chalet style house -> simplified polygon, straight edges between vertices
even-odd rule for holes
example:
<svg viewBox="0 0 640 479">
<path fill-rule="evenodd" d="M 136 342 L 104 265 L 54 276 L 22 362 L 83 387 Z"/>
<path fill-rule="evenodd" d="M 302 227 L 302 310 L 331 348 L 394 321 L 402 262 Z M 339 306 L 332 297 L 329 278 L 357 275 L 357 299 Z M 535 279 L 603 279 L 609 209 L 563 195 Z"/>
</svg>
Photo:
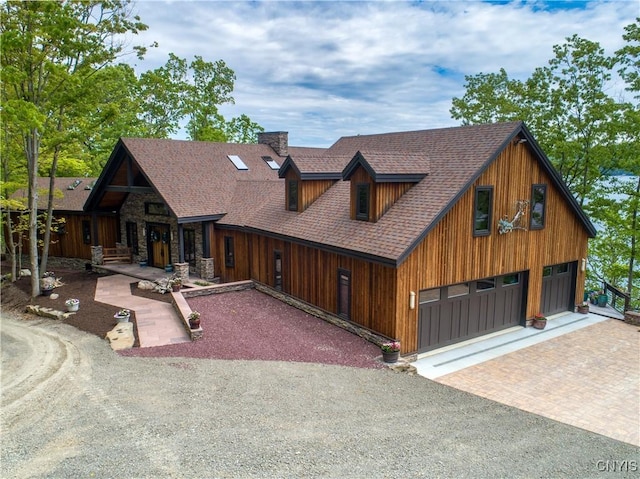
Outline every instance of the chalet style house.
<svg viewBox="0 0 640 479">
<path fill-rule="evenodd" d="M 225 282 L 252 279 L 378 333 L 401 341 L 403 353 L 422 352 L 516 325 L 538 313 L 551 314 L 572 309 L 583 294 L 588 238 L 595 236 L 595 230 L 522 121 L 418 131 L 344 137 L 328 148 L 289 147 L 287 132 L 261 133 L 258 144 L 228 144 L 157 139 L 121 138 L 85 203 L 85 212 L 94 215 L 118 213 L 118 239 L 132 248 L 135 261 L 146 260 L 151 268 L 174 263 L 188 263 L 192 274 Z"/>
</svg>

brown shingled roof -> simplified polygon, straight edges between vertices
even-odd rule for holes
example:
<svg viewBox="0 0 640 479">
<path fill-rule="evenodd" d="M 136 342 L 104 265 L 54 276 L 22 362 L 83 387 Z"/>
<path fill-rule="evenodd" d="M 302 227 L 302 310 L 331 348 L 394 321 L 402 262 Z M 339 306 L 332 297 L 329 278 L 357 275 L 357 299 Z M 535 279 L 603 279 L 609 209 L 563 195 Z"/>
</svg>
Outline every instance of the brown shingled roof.
<svg viewBox="0 0 640 479">
<path fill-rule="evenodd" d="M 227 213 L 231 199 L 233 198 L 236 182 L 244 180 L 261 181 L 278 180 L 277 171 L 270 169 L 261 156 L 277 156 L 271 147 L 261 144 L 233 144 L 176 140 L 125 138 L 122 143 L 142 170 L 160 195 L 179 219 L 207 216 Z M 227 155 L 238 155 L 247 166 L 249 170 L 238 170 L 229 159 Z"/>
<path fill-rule="evenodd" d="M 375 223 L 350 220 L 349 182 L 339 180 L 302 213 L 287 212 L 284 207 L 284 184 L 265 191 L 262 203 L 252 205 L 259 210 L 252 213 L 251 217 L 242 221 L 242 225 L 267 232 L 379 258 L 384 261 L 399 262 L 453 204 L 457 198 L 494 158 L 521 126 L 519 122 L 375 135 L 365 135 L 342 138 L 326 151 L 326 156 L 351 157 L 358 151 L 390 152 L 394 155 L 416 155 L 426 162 L 427 155 L 431 172 L 406 193 Z M 238 212 L 220 220 L 220 224 L 240 224 L 240 211 L 249 207 L 238 195 L 233 209 Z"/>
<path fill-rule="evenodd" d="M 54 211 L 73 211 L 82 212 L 84 204 L 92 190 L 85 188 L 94 182 L 97 178 L 77 177 L 57 177 L 54 181 Z M 38 201 L 38 209 L 43 210 L 47 209 L 48 196 L 50 177 L 38 177 L 37 182 L 39 192 Z M 15 199 L 21 198 L 28 199 L 28 191 L 26 188 L 16 191 L 11 197 Z M 73 189 L 68 189 L 69 186 L 74 184 L 77 180 L 81 183 Z"/>
</svg>

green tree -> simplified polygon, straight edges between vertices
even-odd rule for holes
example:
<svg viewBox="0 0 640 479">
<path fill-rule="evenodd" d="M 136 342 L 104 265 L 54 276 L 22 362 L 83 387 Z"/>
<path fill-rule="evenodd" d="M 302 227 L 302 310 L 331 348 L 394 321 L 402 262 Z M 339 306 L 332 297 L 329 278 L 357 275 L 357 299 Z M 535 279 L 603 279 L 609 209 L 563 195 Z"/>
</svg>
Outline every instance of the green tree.
<svg viewBox="0 0 640 479">
<path fill-rule="evenodd" d="M 140 105 L 139 117 L 142 123 L 145 136 L 160 138 L 166 138 L 177 133 L 184 121 L 188 138 L 195 141 L 236 142 L 257 142 L 257 132 L 264 130 L 245 114 L 227 121 L 219 110 L 219 105 L 235 103 L 232 95 L 235 79 L 235 74 L 222 59 L 214 62 L 206 61 L 200 56 L 195 56 L 192 63 L 171 53 L 166 64 L 156 69 L 142 73 L 138 82 Z"/>
<path fill-rule="evenodd" d="M 5 2 L 1 7 L 2 16 L 0 26 L 2 48 L 1 59 L 3 90 L 3 121 L 10 119 L 13 127 L 19 133 L 28 173 L 28 208 L 29 214 L 30 268 L 32 272 L 32 296 L 40 294 L 37 235 L 38 199 L 37 185 L 41 148 L 47 145 L 52 155 L 50 174 L 53 182 L 56 173 L 57 161 L 64 146 L 70 112 L 97 89 L 91 87 L 91 81 L 96 72 L 113 62 L 124 50 L 125 44 L 117 39 L 129 33 L 134 34 L 147 27 L 136 18 L 130 20 L 129 0 L 111 0 L 100 2 Z M 48 218 L 52 218 L 51 211 L 53 188 L 50 189 Z M 44 266 L 48 244 L 45 237 Z"/>
<path fill-rule="evenodd" d="M 524 83 L 511 79 L 503 68 L 498 73 L 467 75 L 464 97 L 452 99 L 451 115 L 465 124 L 521 119 L 525 121 L 581 205 L 600 227 L 599 237 L 591 241 L 590 276 L 592 280 L 607 281 L 619 287 L 626 283 L 626 288 L 636 298 L 639 278 L 635 270 L 638 260 L 638 182 L 617 181 L 602 175 L 619 168 L 636 176 L 640 175 L 640 124 L 637 104 L 618 101 L 606 93 L 616 64 L 629 92 L 640 98 L 640 28 L 637 20 L 626 28 L 623 35 L 626 45 L 612 56 L 607 56 L 599 44 L 573 35 L 562 45 L 553 46 L 554 56 L 545 67 L 537 68 Z"/>
</svg>

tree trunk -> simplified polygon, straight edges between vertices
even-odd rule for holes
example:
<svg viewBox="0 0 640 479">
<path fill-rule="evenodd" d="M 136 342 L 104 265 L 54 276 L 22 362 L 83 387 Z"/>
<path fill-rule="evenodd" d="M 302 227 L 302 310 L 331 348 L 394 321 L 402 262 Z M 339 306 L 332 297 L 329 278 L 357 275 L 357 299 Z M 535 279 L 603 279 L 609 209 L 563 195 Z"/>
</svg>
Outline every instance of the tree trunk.
<svg viewBox="0 0 640 479">
<path fill-rule="evenodd" d="M 631 247 L 628 272 L 627 285 L 627 292 L 631 295 L 633 285 L 636 248 L 636 236 L 638 217 L 638 209 L 639 201 L 636 199 L 632 213 L 631 235 L 630 236 Z M 639 175 L 636 187 L 636 198 L 640 197 L 640 177 Z"/>
<path fill-rule="evenodd" d="M 29 251 L 31 275 L 32 297 L 36 297 L 40 295 L 40 289 L 38 261 L 38 240 L 37 236 L 38 232 L 37 224 L 38 208 L 38 190 L 37 186 L 38 170 L 39 140 L 39 132 L 37 128 L 33 128 L 25 137 L 25 151 L 27 158 L 29 177 L 29 186 L 28 190 L 29 196 L 28 200 L 29 220 Z"/>
<path fill-rule="evenodd" d="M 11 281 L 14 282 L 17 280 L 17 275 L 18 267 L 17 269 L 16 246 L 12 231 L 13 229 L 10 210 L 6 214 L 6 218 L 4 223 L 5 231 L 6 245 L 8 252 L 10 256 L 11 266 Z"/>
</svg>

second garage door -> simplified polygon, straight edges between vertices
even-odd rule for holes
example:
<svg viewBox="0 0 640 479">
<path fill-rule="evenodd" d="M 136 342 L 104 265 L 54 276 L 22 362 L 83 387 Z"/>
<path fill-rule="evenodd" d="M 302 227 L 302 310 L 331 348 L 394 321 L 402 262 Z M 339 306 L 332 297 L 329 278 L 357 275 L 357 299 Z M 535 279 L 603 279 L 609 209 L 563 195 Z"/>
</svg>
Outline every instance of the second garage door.
<svg viewBox="0 0 640 479">
<path fill-rule="evenodd" d="M 418 351 L 420 353 L 520 324 L 523 317 L 523 304 L 525 273 L 515 273 L 499 277 L 458 284 L 440 288 L 421 291 L 419 297 Z"/>
</svg>

